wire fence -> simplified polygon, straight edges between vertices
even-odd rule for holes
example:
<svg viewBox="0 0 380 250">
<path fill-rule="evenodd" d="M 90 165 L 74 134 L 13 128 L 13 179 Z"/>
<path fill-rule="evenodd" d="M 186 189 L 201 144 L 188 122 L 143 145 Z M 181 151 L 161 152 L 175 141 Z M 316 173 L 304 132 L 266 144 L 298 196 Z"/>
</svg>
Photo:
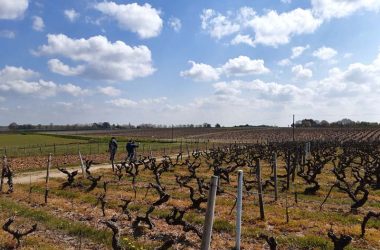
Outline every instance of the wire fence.
<svg viewBox="0 0 380 250">
<path fill-rule="evenodd" d="M 84 155 L 105 154 L 108 150 L 108 142 L 87 142 L 83 143 L 55 144 L 41 144 L 17 146 L 0 147 L 0 154 L 10 157 L 46 156 L 50 154 L 57 155 L 77 155 L 79 151 Z M 207 141 L 182 141 L 177 140 L 173 141 L 165 141 L 143 142 L 138 144 L 139 146 L 137 149 L 138 154 L 146 155 L 152 152 L 165 155 L 166 154 L 172 154 L 180 152 L 186 153 L 188 150 L 190 154 L 194 150 L 206 150 L 210 147 L 215 147 L 215 144 L 210 143 Z M 118 152 L 125 152 L 125 146 L 126 142 L 119 142 Z M 221 146 L 222 144 L 218 142 L 217 146 Z"/>
</svg>

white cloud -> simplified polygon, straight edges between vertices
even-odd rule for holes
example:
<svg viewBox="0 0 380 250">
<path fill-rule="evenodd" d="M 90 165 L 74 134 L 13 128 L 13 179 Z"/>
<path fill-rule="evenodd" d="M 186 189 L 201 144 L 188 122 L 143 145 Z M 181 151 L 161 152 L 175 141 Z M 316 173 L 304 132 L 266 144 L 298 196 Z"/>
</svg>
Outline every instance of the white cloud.
<svg viewBox="0 0 380 250">
<path fill-rule="evenodd" d="M 28 0 L 0 0 L 0 19 L 8 19 L 6 20 L 18 19 L 23 17 L 24 13 L 28 7 Z"/>
<path fill-rule="evenodd" d="M 362 10 L 371 11 L 376 11 L 376 12 L 380 10 L 380 1 L 376 0 L 312 0 L 311 2 L 314 14 L 324 19 L 340 18 L 351 15 L 355 12 Z"/>
<path fill-rule="evenodd" d="M 176 32 L 179 32 L 181 30 L 182 24 L 180 19 L 172 17 L 172 19 L 171 17 L 168 21 L 168 25 Z"/>
<path fill-rule="evenodd" d="M 39 75 L 38 73 L 32 70 L 19 67 L 10 66 L 6 66 L 0 70 L 0 91 L 6 92 L 11 91 L 19 94 L 30 95 L 41 97 L 46 97 L 55 96 L 58 92 L 63 93 L 67 93 L 71 95 L 76 96 L 88 93 L 88 90 L 84 90 L 78 86 L 71 84 L 57 84 L 51 81 L 47 81 L 40 79 L 36 79 Z"/>
<path fill-rule="evenodd" d="M 240 76 L 256 74 L 264 74 L 269 72 L 269 69 L 264 66 L 264 62 L 262 59 L 254 60 L 253 60 L 246 56 L 239 56 L 239 57 L 231 59 L 228 60 L 221 68 L 223 73 L 228 76 Z"/>
<path fill-rule="evenodd" d="M 192 65 L 191 69 L 185 71 L 181 71 L 180 75 L 184 77 L 188 77 L 193 79 L 196 81 L 215 81 L 219 79 L 222 74 L 228 77 L 234 76 L 238 77 L 242 76 L 258 74 L 264 74 L 270 72 L 270 70 L 264 66 L 264 61 L 261 59 L 253 60 L 246 56 L 240 56 L 235 58 L 229 59 L 225 64 L 218 68 L 215 68 L 210 65 L 201 63 L 196 63 L 192 61 L 189 61 Z"/>
<path fill-rule="evenodd" d="M 64 15 L 70 22 L 74 22 L 79 18 L 80 14 L 73 9 L 66 9 L 68 10 L 64 10 Z"/>
<path fill-rule="evenodd" d="M 312 77 L 313 75 L 312 71 L 310 69 L 306 68 L 305 68 L 301 65 L 297 65 L 293 67 L 292 66 L 292 71 L 297 79 L 307 79 Z"/>
<path fill-rule="evenodd" d="M 43 31 L 45 26 L 44 22 L 42 18 L 38 16 L 33 16 L 33 24 L 32 26 L 34 30 L 39 31 Z"/>
<path fill-rule="evenodd" d="M 74 106 L 75 105 L 71 102 L 56 102 L 56 105 L 61 106 L 67 109 L 73 108 Z"/>
<path fill-rule="evenodd" d="M 279 14 L 273 10 L 269 11 L 266 15 L 254 17 L 250 24 L 255 32 L 255 43 L 258 43 L 266 45 L 275 47 L 279 45 L 289 43 L 291 37 L 295 35 L 306 34 L 312 33 L 321 25 L 322 21 L 315 18 L 312 14 L 310 10 L 300 9 L 302 8 L 297 8 L 297 9 Z"/>
<path fill-rule="evenodd" d="M 351 53 L 345 53 L 343 56 L 343 58 L 347 59 L 352 57 L 354 55 Z"/>
<path fill-rule="evenodd" d="M 111 86 L 106 86 L 108 87 L 98 87 L 99 94 L 100 93 L 101 93 L 108 96 L 118 96 L 122 93 L 121 92 L 120 90 L 115 88 Z"/>
<path fill-rule="evenodd" d="M 0 102 L 3 102 L 7 99 L 5 97 L 0 96 Z"/>
<path fill-rule="evenodd" d="M 200 15 L 202 24 L 201 25 L 202 29 L 209 33 L 211 37 L 217 38 L 218 39 L 222 38 L 222 37 L 230 35 L 239 31 L 240 27 L 238 24 L 234 23 L 227 17 L 211 9 L 204 9 L 202 12 L 201 17 Z"/>
<path fill-rule="evenodd" d="M 282 3 L 289 4 L 293 1 L 291 0 L 281 0 Z"/>
<path fill-rule="evenodd" d="M 111 104 L 114 106 L 122 108 L 135 107 L 139 104 L 138 103 L 132 100 L 124 98 L 118 98 L 120 99 L 116 99 L 105 102 Z"/>
<path fill-rule="evenodd" d="M 277 64 L 280 66 L 288 66 L 292 64 L 291 60 L 290 60 L 288 58 L 280 60 Z"/>
<path fill-rule="evenodd" d="M 122 41 L 110 42 L 105 36 L 95 36 L 87 39 L 83 38 L 79 39 L 73 39 L 62 34 L 49 34 L 47 45 L 40 46 L 35 53 L 37 55 L 56 55 L 65 57 L 78 64 L 74 66 L 66 65 L 57 59 L 50 60 L 48 64 L 50 69 L 54 72 L 64 75 L 80 75 L 90 79 L 114 81 L 125 81 L 132 80 L 139 77 L 145 77 L 151 75 L 155 70 L 152 65 L 151 52 L 147 46 L 139 46 L 131 47 Z"/>
<path fill-rule="evenodd" d="M 60 85 L 59 86 L 58 90 L 62 92 L 67 93 L 73 96 L 76 96 L 85 95 L 89 93 L 89 90 L 83 89 L 81 87 L 74 85 L 70 83 L 66 84 Z"/>
<path fill-rule="evenodd" d="M 292 50 L 292 54 L 290 58 L 293 59 L 294 59 L 302 55 L 304 51 L 310 47 L 309 45 L 305 46 L 306 47 L 301 46 L 293 47 Z"/>
<path fill-rule="evenodd" d="M 163 22 L 160 16 L 160 11 L 154 8 L 149 4 L 140 5 L 136 3 L 126 4 L 121 4 L 119 5 L 113 2 L 103 2 L 95 4 L 94 8 L 106 15 L 110 16 L 116 20 L 121 28 L 127 30 L 134 32 L 138 34 L 141 39 L 150 38 L 158 36 L 160 34 L 163 24 Z"/>
<path fill-rule="evenodd" d="M 193 61 L 189 61 L 192 65 L 191 69 L 185 71 L 181 71 L 180 74 L 183 77 L 188 77 L 193 79 L 196 81 L 214 81 L 219 79 L 219 74 L 218 70 L 207 64 L 199 63 L 197 63 Z"/>
<path fill-rule="evenodd" d="M 336 56 L 337 55 L 337 51 L 331 48 L 323 46 L 317 50 L 316 49 L 313 53 L 313 56 L 318 58 L 322 60 L 328 60 Z"/>
<path fill-rule="evenodd" d="M 78 75 L 84 72 L 85 68 L 83 65 L 79 65 L 79 66 L 73 68 L 61 62 L 60 60 L 56 59 L 52 59 L 48 61 L 48 66 L 50 70 L 51 71 L 55 73 L 60 74 L 66 76 L 73 76 Z"/>
<path fill-rule="evenodd" d="M 166 102 L 168 98 L 164 97 L 159 97 L 157 98 L 148 98 L 135 101 L 130 99 L 124 98 L 112 99 L 114 100 L 106 101 L 106 103 L 107 103 L 117 107 L 123 108 L 136 107 L 144 108 L 145 107 L 156 107 L 157 104 L 162 104 Z"/>
<path fill-rule="evenodd" d="M 240 44 L 245 44 L 252 46 L 259 44 L 276 47 L 279 45 L 289 43 L 291 38 L 296 35 L 307 34 L 313 33 L 322 23 L 322 20 L 314 17 L 311 10 L 298 8 L 288 12 L 278 13 L 274 10 L 270 10 L 264 15 L 258 15 L 252 8 L 244 7 L 239 9 L 236 13 L 229 11 L 226 16 L 212 9 L 203 10 L 201 17 L 201 27 L 212 37 L 218 39 L 238 33 L 232 40 L 231 44 L 235 45 Z M 242 35 L 243 32 L 248 34 Z"/>
<path fill-rule="evenodd" d="M 156 98 L 145 98 L 139 101 L 139 104 L 144 105 L 152 105 L 159 104 L 163 103 L 167 101 L 167 97 L 160 97 Z"/>
<path fill-rule="evenodd" d="M 16 37 L 16 33 L 14 31 L 8 30 L 0 30 L 0 37 L 9 38 L 7 39 L 12 39 Z"/>
<path fill-rule="evenodd" d="M 246 44 L 250 46 L 255 47 L 255 44 L 253 39 L 248 35 L 244 35 L 238 34 L 232 41 L 231 39 L 231 44 L 234 45 L 242 44 Z"/>
</svg>

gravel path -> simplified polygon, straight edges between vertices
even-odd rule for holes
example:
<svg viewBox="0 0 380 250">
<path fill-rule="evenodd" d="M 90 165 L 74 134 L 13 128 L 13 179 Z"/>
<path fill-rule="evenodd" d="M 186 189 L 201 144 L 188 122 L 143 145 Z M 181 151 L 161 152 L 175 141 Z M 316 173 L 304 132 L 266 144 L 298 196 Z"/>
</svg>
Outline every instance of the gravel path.
<svg viewBox="0 0 380 250">
<path fill-rule="evenodd" d="M 16 174 L 13 179 L 13 183 L 16 184 L 26 184 L 32 182 L 32 183 L 41 181 L 45 181 L 46 175 L 46 170 L 38 170 L 40 171 L 23 172 L 25 173 Z M 57 169 L 55 168 L 51 168 L 49 174 L 51 178 L 58 177 L 66 177 L 66 175 L 61 172 Z M 91 167 L 91 171 L 101 169 L 107 168 L 112 169 L 111 164 L 101 164 L 97 165 L 92 165 Z M 81 168 L 82 167 L 78 166 L 76 167 L 72 167 L 66 168 L 70 171 L 79 170 L 79 174 L 81 174 Z"/>
</svg>

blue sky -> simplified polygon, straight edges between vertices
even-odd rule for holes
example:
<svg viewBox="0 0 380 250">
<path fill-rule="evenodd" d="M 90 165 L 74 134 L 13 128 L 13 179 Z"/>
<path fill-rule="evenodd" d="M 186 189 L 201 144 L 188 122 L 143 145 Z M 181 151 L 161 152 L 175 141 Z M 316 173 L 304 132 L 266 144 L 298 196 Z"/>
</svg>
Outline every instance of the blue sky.
<svg viewBox="0 0 380 250">
<path fill-rule="evenodd" d="M 377 103 L 380 96 L 380 0 L 312 0 L 308 1 L 282 0 L 250 1 L 235 0 L 189 1 L 108 1 L 84 0 L 78 1 L 0 0 L 0 124 L 6 125 L 12 122 L 42 124 L 53 122 L 57 124 L 88 123 L 104 121 L 123 124 L 132 123 L 184 124 L 219 123 L 223 125 L 250 124 L 289 125 L 293 113 L 298 118 L 311 118 L 332 121 L 346 117 L 355 120 L 380 121 L 380 107 Z"/>
</svg>

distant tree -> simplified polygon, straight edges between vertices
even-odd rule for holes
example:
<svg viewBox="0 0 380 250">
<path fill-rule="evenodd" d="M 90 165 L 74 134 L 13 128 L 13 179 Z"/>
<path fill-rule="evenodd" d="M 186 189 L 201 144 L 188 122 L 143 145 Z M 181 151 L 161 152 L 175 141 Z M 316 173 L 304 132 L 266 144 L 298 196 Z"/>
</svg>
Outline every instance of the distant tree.
<svg viewBox="0 0 380 250">
<path fill-rule="evenodd" d="M 17 130 L 18 126 L 19 125 L 15 122 L 13 122 L 8 125 L 9 130 Z"/>
<path fill-rule="evenodd" d="M 102 128 L 105 129 L 111 129 L 111 126 L 109 122 L 103 122 L 102 124 Z"/>
<path fill-rule="evenodd" d="M 211 124 L 207 123 L 203 123 L 202 127 L 203 126 L 205 128 L 211 128 Z"/>
<path fill-rule="evenodd" d="M 216 123 L 215 126 L 215 128 L 220 128 L 222 126 L 218 123 Z"/>
<path fill-rule="evenodd" d="M 329 125 L 330 125 L 328 121 L 324 120 L 323 119 L 320 123 L 320 126 L 323 127 L 329 127 Z"/>
</svg>

